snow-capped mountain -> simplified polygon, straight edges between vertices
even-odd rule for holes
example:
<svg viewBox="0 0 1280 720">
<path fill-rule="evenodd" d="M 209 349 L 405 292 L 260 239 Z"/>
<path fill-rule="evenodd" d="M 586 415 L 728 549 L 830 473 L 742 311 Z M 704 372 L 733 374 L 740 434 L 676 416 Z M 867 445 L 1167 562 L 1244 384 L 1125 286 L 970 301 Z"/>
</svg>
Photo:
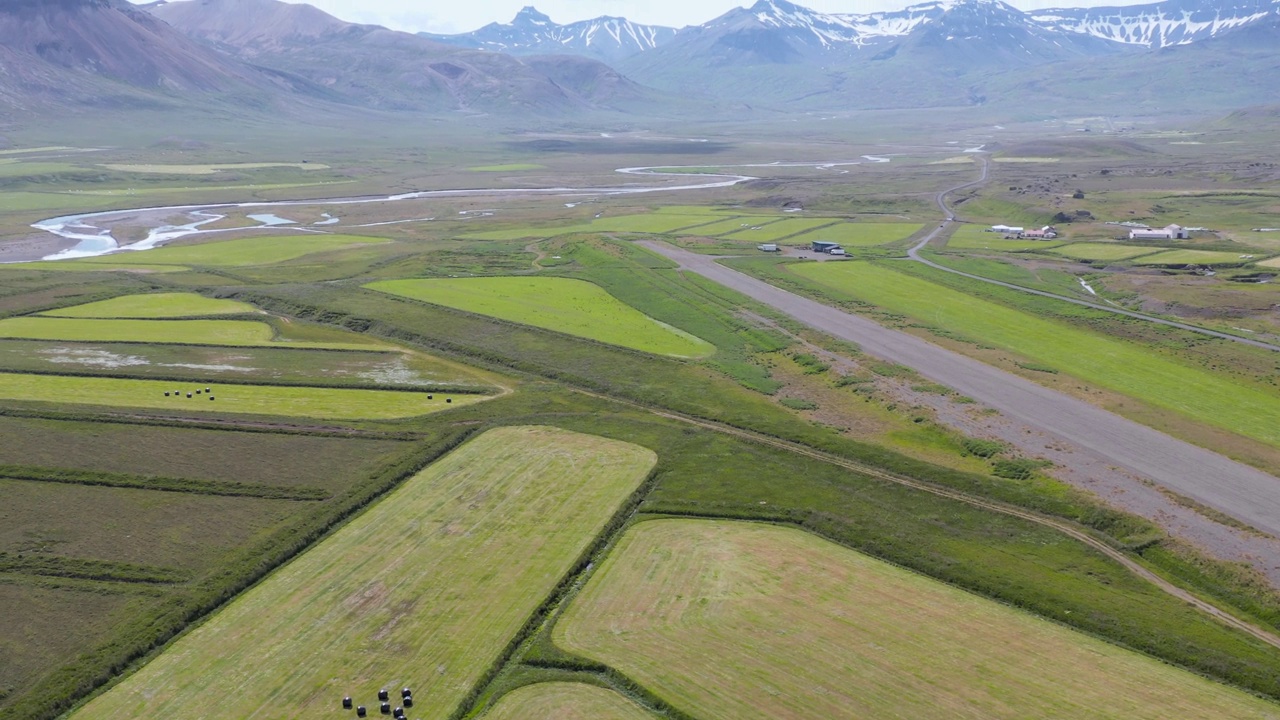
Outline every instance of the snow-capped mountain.
<svg viewBox="0 0 1280 720">
<path fill-rule="evenodd" d="M 464 47 L 497 51 L 518 55 L 557 54 L 576 54 L 608 61 L 616 60 L 655 48 L 673 39 L 678 31 L 674 28 L 636 24 L 623 18 L 606 16 L 564 25 L 558 24 L 531 6 L 526 6 L 508 23 L 492 23 L 470 33 L 451 35 L 418 33 L 430 39 Z"/>
<path fill-rule="evenodd" d="M 1031 18 L 1045 27 L 1090 35 L 1120 42 L 1154 48 L 1197 42 L 1234 29 L 1280 17 L 1280 0 L 1229 0 L 1225 2 L 1210 0 L 1168 0 L 1158 3 L 1121 7 L 1071 8 L 1032 11 Z"/>
</svg>

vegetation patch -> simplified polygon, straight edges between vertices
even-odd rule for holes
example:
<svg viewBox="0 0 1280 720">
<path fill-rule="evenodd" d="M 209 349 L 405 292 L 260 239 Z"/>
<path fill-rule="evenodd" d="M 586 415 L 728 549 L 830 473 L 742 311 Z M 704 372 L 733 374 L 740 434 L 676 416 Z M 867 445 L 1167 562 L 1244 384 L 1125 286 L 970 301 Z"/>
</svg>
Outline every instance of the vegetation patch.
<svg viewBox="0 0 1280 720">
<path fill-rule="evenodd" d="M 74 318 L 27 316 L 0 320 L 0 338 L 86 342 L 107 342 L 210 345 L 247 347 L 280 345 L 284 342 L 277 339 L 275 330 L 269 323 L 252 320 L 165 320 Z M 370 344 L 309 342 L 288 342 L 288 346 L 315 349 L 370 349 Z"/>
<path fill-rule="evenodd" d="M 17 401 L 161 409 L 181 413 L 236 413 L 338 419 L 390 419 L 423 415 L 489 399 L 483 395 L 432 394 L 421 392 L 315 387 L 226 384 L 207 386 L 195 383 L 137 379 L 0 373 L 0 398 Z"/>
<path fill-rule="evenodd" d="M 536 718 L 563 720 L 652 720 L 653 716 L 641 707 L 614 691 L 588 684 L 571 682 L 543 682 L 519 688 L 503 696 L 499 702 L 482 716 L 485 720 L 528 720 Z"/>
<path fill-rule="evenodd" d="M 232 315 L 261 312 L 253 306 L 239 301 L 209 298 L 195 293 L 172 292 L 122 296 L 102 301 L 68 307 L 40 313 L 45 316 L 77 318 L 126 318 L 145 319 Z"/>
<path fill-rule="evenodd" d="M 1271 718 L 1277 710 L 1272 703 L 857 553 L 798 530 L 758 524 L 693 520 L 656 520 L 633 525 L 559 622 L 553 638 L 561 647 L 614 667 L 674 705 L 701 717 L 897 718 L 901 717 L 1044 718 L 1107 718 L 1120 708 L 1126 718 L 1210 717 Z M 717 673 L 705 673 L 707 658 L 715 658 Z"/>
<path fill-rule="evenodd" d="M 779 403 L 786 407 L 796 410 L 815 410 L 819 407 L 817 403 L 807 399 L 791 397 L 779 398 Z"/>
<path fill-rule="evenodd" d="M 102 265 L 117 267 L 160 266 L 164 265 L 230 267 L 274 264 L 313 254 L 359 245 L 387 243 L 391 241 L 382 238 L 348 235 L 308 234 L 246 238 L 187 245 L 172 245 L 139 252 L 119 253 L 77 260 L 38 264 L 41 269 L 67 264 L 71 268 Z"/>
<path fill-rule="evenodd" d="M 74 714 L 74 718 L 130 717 L 139 719 L 169 717 L 193 707 L 217 707 L 225 717 L 249 717 L 259 714 L 301 716 L 330 712 L 344 695 L 371 696 L 379 687 L 411 686 L 422 705 L 413 712 L 427 718 L 446 719 L 500 654 L 505 644 L 579 557 L 619 505 L 639 485 L 657 459 L 651 451 L 627 443 L 549 428 L 517 427 L 492 430 L 433 464 L 359 517 L 242 596 L 136 673 Z"/>
<path fill-rule="evenodd" d="M 809 243 L 815 241 L 826 241 L 835 242 L 847 247 L 872 246 L 882 245 L 903 240 L 920 230 L 923 226 L 917 223 L 842 223 L 811 231 L 789 239 L 792 243 Z"/>
<path fill-rule="evenodd" d="M 680 357 L 703 357 L 713 354 L 715 347 L 700 338 L 654 319 L 623 303 L 595 284 L 575 279 L 543 277 L 493 277 L 379 281 L 366 286 L 378 291 L 551 330 L 650 353 Z"/>
<path fill-rule="evenodd" d="M 1253 255 L 1231 252 L 1197 250 L 1173 250 L 1143 257 L 1135 261 L 1138 265 L 1163 265 L 1167 266 L 1196 264 L 1203 265 L 1243 265 L 1253 262 Z"/>
<path fill-rule="evenodd" d="M 1115 243 L 1075 243 L 1052 249 L 1052 252 L 1070 258 L 1084 260 L 1111 261 L 1118 261 L 1152 254 L 1160 251 L 1165 248 L 1145 246 L 1138 246 Z"/>
<path fill-rule="evenodd" d="M 833 224 L 837 222 L 835 218 L 788 218 L 778 221 L 769 223 L 758 228 L 749 228 L 722 236 L 730 239 L 753 242 L 771 242 Z"/>
<path fill-rule="evenodd" d="M 469 167 L 468 170 L 475 172 L 508 172 L 534 170 L 545 169 L 546 166 L 537 164 L 527 163 L 511 163 L 509 164 L 501 164 Z"/>
<path fill-rule="evenodd" d="M 328 165 L 317 163 L 285 163 L 261 162 L 257 163 L 194 164 L 103 164 L 105 168 L 123 172 L 176 175 L 210 175 L 227 170 L 248 170 L 283 167 L 309 171 L 330 169 Z"/>
</svg>

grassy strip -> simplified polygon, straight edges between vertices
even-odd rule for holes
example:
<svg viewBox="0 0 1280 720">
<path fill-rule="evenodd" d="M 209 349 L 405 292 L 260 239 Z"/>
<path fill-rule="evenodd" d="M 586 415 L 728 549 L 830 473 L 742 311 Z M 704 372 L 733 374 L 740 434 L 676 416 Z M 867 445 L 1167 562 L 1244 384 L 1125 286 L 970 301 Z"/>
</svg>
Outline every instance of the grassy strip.
<svg viewBox="0 0 1280 720">
<path fill-rule="evenodd" d="M 176 569 L 156 567 L 127 563 L 24 553 L 14 554 L 0 552 L 0 573 L 12 573 L 114 582 L 162 584 L 183 582 L 189 579 L 189 574 Z"/>
<path fill-rule="evenodd" d="M 119 296 L 114 298 L 72 306 L 42 313 L 47 316 L 79 318 L 126 318 L 137 319 L 190 318 L 208 316 L 237 315 L 256 312 L 256 308 L 240 302 L 208 298 L 196 293 L 170 292 Z"/>
<path fill-rule="evenodd" d="M 328 491 L 318 488 L 297 487 L 235 482 L 224 482 L 186 478 L 173 478 L 80 470 L 30 467 L 10 465 L 0 465 L 0 477 L 24 480 L 98 486 L 130 488 L 209 495 L 309 501 L 325 500 L 332 495 Z"/>
<path fill-rule="evenodd" d="M 499 388 L 468 385 L 426 384 L 398 385 L 391 389 L 386 383 L 352 381 L 339 383 L 325 382 L 326 378 L 294 380 L 271 377 L 219 377 L 215 381 L 202 376 L 199 380 L 188 377 L 158 373 L 139 375 L 108 371 L 97 372 L 82 370 L 49 370 L 36 368 L 18 370 L 0 369 L 0 375 L 23 375 L 134 380 L 144 380 L 179 384 L 182 388 L 211 385 L 227 386 L 299 388 L 323 388 L 362 391 L 397 392 L 434 394 L 491 396 L 500 393 Z"/>
<path fill-rule="evenodd" d="M 260 545 L 237 552 L 223 569 L 203 579 L 198 586 L 165 598 L 154 612 L 121 626 L 112 639 L 43 678 L 11 706 L 0 709 L 0 720 L 51 720 L 68 710 L 79 700 L 112 680 L 165 645 L 198 619 L 207 615 L 327 534 L 344 521 L 470 437 L 474 429 L 444 429 L 433 443 L 380 469 L 367 480 L 354 486 L 310 517 L 274 533 Z"/>
</svg>

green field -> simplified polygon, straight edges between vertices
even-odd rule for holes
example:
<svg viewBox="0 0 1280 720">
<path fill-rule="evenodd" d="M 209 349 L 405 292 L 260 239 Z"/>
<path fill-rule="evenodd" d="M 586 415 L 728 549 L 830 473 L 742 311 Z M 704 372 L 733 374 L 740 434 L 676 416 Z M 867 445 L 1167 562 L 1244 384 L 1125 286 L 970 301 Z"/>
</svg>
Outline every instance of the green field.
<svg viewBox="0 0 1280 720">
<path fill-rule="evenodd" d="M 311 171 L 329 169 L 328 165 L 313 163 L 288 163 L 259 162 L 255 163 L 195 164 L 103 164 L 105 168 L 123 172 L 176 175 L 210 175 L 227 170 L 249 170 L 271 168 L 288 168 Z"/>
<path fill-rule="evenodd" d="M 660 213 L 647 213 L 603 217 L 586 222 L 563 226 L 524 227 L 466 234 L 464 238 L 486 240 L 514 240 L 526 238 L 547 238 L 570 234 L 615 232 L 624 233 L 666 234 L 682 228 L 700 225 L 717 220 L 716 216 L 700 215 L 687 215 Z"/>
<path fill-rule="evenodd" d="M 544 165 L 528 163 L 512 163 L 505 164 L 478 166 L 469 167 L 468 170 L 476 172 L 504 172 L 521 171 L 545 169 Z"/>
<path fill-rule="evenodd" d="M 770 242 L 834 223 L 836 219 L 828 218 L 788 218 L 776 222 L 772 222 L 757 229 L 748 229 L 722 236 L 728 239 L 753 242 Z"/>
<path fill-rule="evenodd" d="M 688 234 L 701 236 L 714 237 L 734 233 L 748 231 L 755 227 L 760 227 L 762 233 L 772 223 L 784 220 L 779 216 L 742 216 L 719 220 L 714 216 L 703 217 L 703 223 L 688 230 Z"/>
<path fill-rule="evenodd" d="M 1018 239 L 1005 240 L 1003 233 L 988 232 L 986 226 L 967 224 L 959 227 L 948 240 L 946 247 L 950 249 L 985 249 L 1012 252 L 1027 250 L 1052 248 L 1057 245 L 1057 241 Z"/>
<path fill-rule="evenodd" d="M 656 462 L 653 452 L 627 443 L 549 428 L 514 427 L 491 430 L 430 466 L 346 526 L 243 595 L 134 674 L 75 713 L 73 718 L 168 718 L 202 707 L 201 716 L 228 719 L 260 716 L 300 718 L 334 714 L 344 694 L 372 700 L 377 688 L 411 686 L 419 700 L 414 716 L 447 719 L 506 644 Z"/>
<path fill-rule="evenodd" d="M 1195 250 L 1173 250 L 1143 257 L 1135 261 L 1138 265 L 1177 265 L 1192 264 L 1215 265 L 1241 265 L 1253 262 L 1253 258 L 1244 256 L 1249 253 Z"/>
<path fill-rule="evenodd" d="M 1057 370 L 1144 401 L 1273 445 L 1280 445 L 1280 397 L 1245 384 L 1239 384 L 1219 375 L 1156 356 L 1137 344 L 1097 334 L 1049 320 L 865 262 L 809 263 L 790 266 L 792 271 L 844 294 L 979 342 L 1007 349 Z"/>
<path fill-rule="evenodd" d="M 470 278 L 378 281 L 365 286 L 374 290 L 465 311 L 538 327 L 650 353 L 680 357 L 705 357 L 716 351 L 714 346 L 690 334 L 658 321 L 621 302 L 595 284 L 580 280 L 550 277 L 493 277 L 489 278 Z"/>
<path fill-rule="evenodd" d="M 1054 253 L 1075 259 L 1088 260 L 1112 261 L 1124 260 L 1161 251 L 1161 248 L 1129 245 L 1114 243 L 1076 243 L 1052 249 Z"/>
<path fill-rule="evenodd" d="M 45 316 L 75 318 L 132 318 L 136 319 L 189 317 L 259 313 L 258 309 L 249 304 L 231 300 L 208 298 L 195 293 L 154 293 L 150 294 L 123 296 L 96 302 L 40 313 Z"/>
<path fill-rule="evenodd" d="M 653 716 L 624 697 L 610 690 L 582 683 L 560 682 L 544 682 L 522 687 L 507 694 L 491 709 L 482 716 L 486 720 L 652 720 Z"/>
<path fill-rule="evenodd" d="M 754 523 L 675 519 L 643 522 L 630 529 L 557 624 L 554 640 L 567 649 L 613 666 L 676 707 L 697 717 L 838 718 L 1059 718 L 1064 719 L 1277 718 L 1279 706 L 1039 618 L 874 559 L 796 529 Z"/>
<path fill-rule="evenodd" d="M 276 330 L 268 323 L 249 320 L 166 320 L 75 318 L 25 316 L 0 320 L 0 338 L 39 340 L 58 340 L 78 342 L 107 342 L 191 344 L 231 346 L 284 346 L 315 349 L 372 349 L 371 344 L 286 341 L 276 338 Z"/>
<path fill-rule="evenodd" d="M 417 392 L 263 385 L 217 385 L 195 382 L 0 373 L 0 398 L 19 401 L 162 409 L 183 413 L 194 412 L 238 413 L 337 419 L 387 419 L 422 415 L 485 400 L 489 396 L 441 394 Z M 207 385 L 212 388 L 213 401 L 202 390 Z M 166 390 L 175 394 L 166 398 Z"/>
<path fill-rule="evenodd" d="M 41 269 L 61 265 L 68 269 L 83 269 L 87 266 L 107 265 L 115 267 L 190 266 L 232 267 L 274 264 L 317 253 L 364 244 L 376 244 L 390 242 L 381 238 L 347 235 L 310 234 L 246 238 L 187 245 L 173 245 L 139 252 L 119 253 L 82 259 L 38 264 Z"/>
<path fill-rule="evenodd" d="M 847 247 L 860 247 L 881 245 L 905 239 L 921 229 L 923 225 L 910 223 L 844 223 L 834 226 L 813 231 L 790 239 L 789 242 L 800 243 L 808 243 L 814 241 L 827 241 L 836 242 Z"/>
</svg>

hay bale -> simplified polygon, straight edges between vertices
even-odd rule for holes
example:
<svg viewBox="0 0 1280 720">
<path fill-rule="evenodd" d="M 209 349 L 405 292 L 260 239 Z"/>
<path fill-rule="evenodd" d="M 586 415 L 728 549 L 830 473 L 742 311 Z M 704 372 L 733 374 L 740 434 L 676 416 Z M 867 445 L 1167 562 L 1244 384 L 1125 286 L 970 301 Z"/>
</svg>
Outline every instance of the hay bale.
<svg viewBox="0 0 1280 720">
<path fill-rule="evenodd" d="M 410 697 L 412 693 L 411 689 L 407 687 L 401 689 L 401 697 L 404 698 Z"/>
<path fill-rule="evenodd" d="M 445 402 L 448 403 L 452 403 L 452 399 L 450 398 L 446 398 Z"/>
<path fill-rule="evenodd" d="M 403 697 L 402 703 L 406 707 L 413 707 L 413 699 L 411 695 L 407 695 Z"/>
<path fill-rule="evenodd" d="M 342 707 L 345 709 L 351 709 L 353 706 L 353 699 L 349 696 L 345 696 L 342 701 Z"/>
<path fill-rule="evenodd" d="M 387 701 L 389 698 L 389 692 L 385 689 L 381 689 L 378 693 L 378 699 L 381 701 Z"/>
<path fill-rule="evenodd" d="M 380 705 L 380 710 L 381 714 L 385 715 L 389 715 L 391 711 L 391 706 L 389 702 L 382 702 Z"/>
<path fill-rule="evenodd" d="M 365 706 L 358 706 L 356 709 L 356 715 L 361 718 L 366 717 L 367 711 Z"/>
<path fill-rule="evenodd" d="M 210 395 L 209 398 L 210 401 L 213 401 L 215 399 L 214 396 Z"/>
</svg>

